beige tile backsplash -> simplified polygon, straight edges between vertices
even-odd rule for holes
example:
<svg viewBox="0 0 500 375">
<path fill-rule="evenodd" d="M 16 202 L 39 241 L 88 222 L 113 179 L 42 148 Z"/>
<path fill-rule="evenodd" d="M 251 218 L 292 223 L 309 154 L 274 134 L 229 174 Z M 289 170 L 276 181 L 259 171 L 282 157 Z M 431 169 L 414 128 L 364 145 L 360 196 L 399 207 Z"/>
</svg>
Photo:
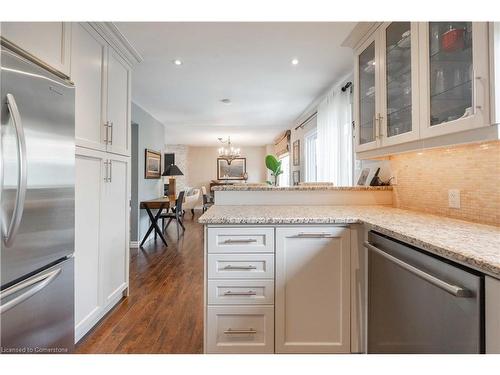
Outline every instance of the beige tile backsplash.
<svg viewBox="0 0 500 375">
<path fill-rule="evenodd" d="M 392 171 L 397 180 L 397 184 L 394 188 L 394 203 L 396 207 L 426 212 L 476 222 L 500 226 L 500 141 L 457 146 L 448 148 L 436 149 L 391 156 L 390 163 Z M 459 209 L 448 208 L 448 189 L 459 189 L 461 197 Z"/>
</svg>

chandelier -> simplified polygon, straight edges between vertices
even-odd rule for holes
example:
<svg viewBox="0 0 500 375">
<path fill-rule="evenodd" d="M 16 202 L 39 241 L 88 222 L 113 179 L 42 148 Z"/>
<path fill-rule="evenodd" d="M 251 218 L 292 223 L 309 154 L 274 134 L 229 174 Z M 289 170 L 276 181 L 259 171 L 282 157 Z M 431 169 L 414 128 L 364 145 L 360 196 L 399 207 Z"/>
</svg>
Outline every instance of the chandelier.
<svg viewBox="0 0 500 375">
<path fill-rule="evenodd" d="M 227 144 L 227 147 L 223 146 L 224 147 L 219 148 L 218 153 L 219 151 L 219 158 L 226 160 L 229 165 L 230 165 L 233 160 L 239 157 L 240 157 L 240 150 L 241 149 L 232 147 L 230 137 L 228 137 L 227 141 L 223 140 L 223 138 L 218 138 L 219 142 L 225 144 Z"/>
</svg>

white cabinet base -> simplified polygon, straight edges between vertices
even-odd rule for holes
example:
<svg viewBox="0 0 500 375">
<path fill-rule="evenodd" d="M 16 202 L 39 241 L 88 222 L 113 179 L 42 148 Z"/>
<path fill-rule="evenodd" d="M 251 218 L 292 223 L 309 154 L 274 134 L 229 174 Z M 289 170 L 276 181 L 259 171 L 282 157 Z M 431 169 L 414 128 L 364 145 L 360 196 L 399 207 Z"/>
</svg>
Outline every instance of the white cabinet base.
<svg viewBox="0 0 500 375">
<path fill-rule="evenodd" d="M 207 353 L 274 353 L 274 308 L 270 306 L 209 306 L 207 313 L 209 324 L 207 328 Z"/>
</svg>

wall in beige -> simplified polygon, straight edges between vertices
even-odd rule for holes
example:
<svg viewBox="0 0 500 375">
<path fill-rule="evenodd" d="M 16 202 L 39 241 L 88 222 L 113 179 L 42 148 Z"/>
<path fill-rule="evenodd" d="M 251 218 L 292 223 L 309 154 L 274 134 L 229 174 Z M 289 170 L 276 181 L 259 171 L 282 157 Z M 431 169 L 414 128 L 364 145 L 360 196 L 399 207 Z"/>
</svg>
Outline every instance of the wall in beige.
<svg viewBox="0 0 500 375">
<path fill-rule="evenodd" d="M 217 167 L 218 147 L 201 147 L 189 146 L 187 161 L 187 167 L 188 171 L 187 180 L 187 184 L 192 187 L 199 188 L 203 185 L 209 188 L 210 181 L 217 179 Z M 266 153 L 266 146 L 246 146 L 241 148 L 241 156 L 246 158 L 246 164 L 248 176 L 248 182 L 264 182 L 266 179 L 266 169 L 264 160 Z"/>
</svg>

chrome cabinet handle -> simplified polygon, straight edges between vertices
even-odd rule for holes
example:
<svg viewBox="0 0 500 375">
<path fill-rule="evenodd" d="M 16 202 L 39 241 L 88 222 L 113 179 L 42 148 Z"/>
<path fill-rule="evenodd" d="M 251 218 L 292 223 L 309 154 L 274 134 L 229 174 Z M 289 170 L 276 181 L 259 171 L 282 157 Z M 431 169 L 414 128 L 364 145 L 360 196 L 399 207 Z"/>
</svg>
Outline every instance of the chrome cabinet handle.
<svg viewBox="0 0 500 375">
<path fill-rule="evenodd" d="M 108 161 L 104 161 L 103 164 L 104 164 L 104 168 L 105 172 L 104 181 L 107 182 L 108 180 Z"/>
<path fill-rule="evenodd" d="M 248 270 L 257 269 L 257 267 L 252 265 L 246 266 L 236 266 L 228 265 L 224 267 L 224 269 L 229 270 Z"/>
<path fill-rule="evenodd" d="M 113 122 L 111 121 L 106 121 L 104 124 L 105 130 L 106 128 L 105 135 L 105 144 L 110 145 L 112 145 L 113 141 Z M 108 132 L 110 129 L 110 136 L 109 136 Z"/>
<path fill-rule="evenodd" d="M 113 143 L 113 123 L 114 122 L 110 121 L 108 127 L 109 125 L 110 131 L 110 136 L 111 134 L 109 144 L 112 145 Z"/>
<path fill-rule="evenodd" d="M 383 130 L 382 123 L 383 116 L 380 115 L 380 113 L 377 113 L 377 121 L 379 129 L 378 131 L 379 135 L 379 138 L 383 137 L 384 133 L 381 131 Z"/>
<path fill-rule="evenodd" d="M 111 184 L 112 180 L 112 160 L 110 160 L 108 161 L 109 169 L 109 181 Z"/>
<path fill-rule="evenodd" d="M 254 243 L 258 241 L 255 239 L 228 239 L 223 242 L 226 244 L 230 244 L 247 243 Z"/>
<path fill-rule="evenodd" d="M 8 302 L 4 304 L 0 305 L 0 314 L 4 313 L 31 297 L 40 291 L 48 285 L 62 272 L 60 268 L 45 274 L 28 280 L 22 283 L 7 289 L 0 294 L 0 300 L 4 299 L 10 295 L 29 287 L 35 284 L 35 286 L 30 289 L 26 292 L 20 295 Z"/>
<path fill-rule="evenodd" d="M 453 295 L 457 297 L 470 297 L 471 295 L 470 291 L 442 280 L 415 267 L 399 259 L 376 247 L 368 242 L 364 242 L 364 246 L 368 249 L 375 252 L 380 255 L 404 269 L 413 274 L 428 282 Z"/>
<path fill-rule="evenodd" d="M 256 334 L 257 332 L 256 330 L 252 328 L 246 329 L 232 329 L 230 328 L 226 330 L 225 329 L 224 334 Z"/>
<path fill-rule="evenodd" d="M 473 69 L 472 86 L 472 102 L 473 114 L 477 114 L 477 110 L 481 110 L 482 106 L 477 104 L 477 81 L 478 81 L 482 80 L 480 76 L 476 76 L 476 71 L 477 70 Z"/>
<path fill-rule="evenodd" d="M 11 247 L 20 225 L 25 203 L 27 184 L 27 162 L 26 141 L 19 111 L 17 104 L 13 95 L 9 93 L 7 95 L 7 106 L 12 117 L 17 139 L 18 148 L 17 153 L 19 162 L 18 165 L 18 178 L 15 205 L 10 223 L 8 228 L 2 228 L 5 247 Z"/>
<path fill-rule="evenodd" d="M 107 160 L 105 161 L 104 162 L 105 170 L 105 174 L 104 181 L 106 182 L 110 182 L 109 172 L 109 168 L 110 162 L 111 161 Z"/>
<path fill-rule="evenodd" d="M 105 129 L 104 142 L 107 146 L 109 143 L 109 121 L 106 121 L 103 125 Z"/>
<path fill-rule="evenodd" d="M 237 292 L 227 291 L 222 295 L 227 296 L 253 296 L 258 294 L 254 291 L 242 292 Z"/>
<path fill-rule="evenodd" d="M 308 233 L 302 232 L 296 235 L 289 236 L 286 238 L 340 238 L 339 236 L 331 235 L 333 234 L 323 232 L 319 233 Z"/>
</svg>

